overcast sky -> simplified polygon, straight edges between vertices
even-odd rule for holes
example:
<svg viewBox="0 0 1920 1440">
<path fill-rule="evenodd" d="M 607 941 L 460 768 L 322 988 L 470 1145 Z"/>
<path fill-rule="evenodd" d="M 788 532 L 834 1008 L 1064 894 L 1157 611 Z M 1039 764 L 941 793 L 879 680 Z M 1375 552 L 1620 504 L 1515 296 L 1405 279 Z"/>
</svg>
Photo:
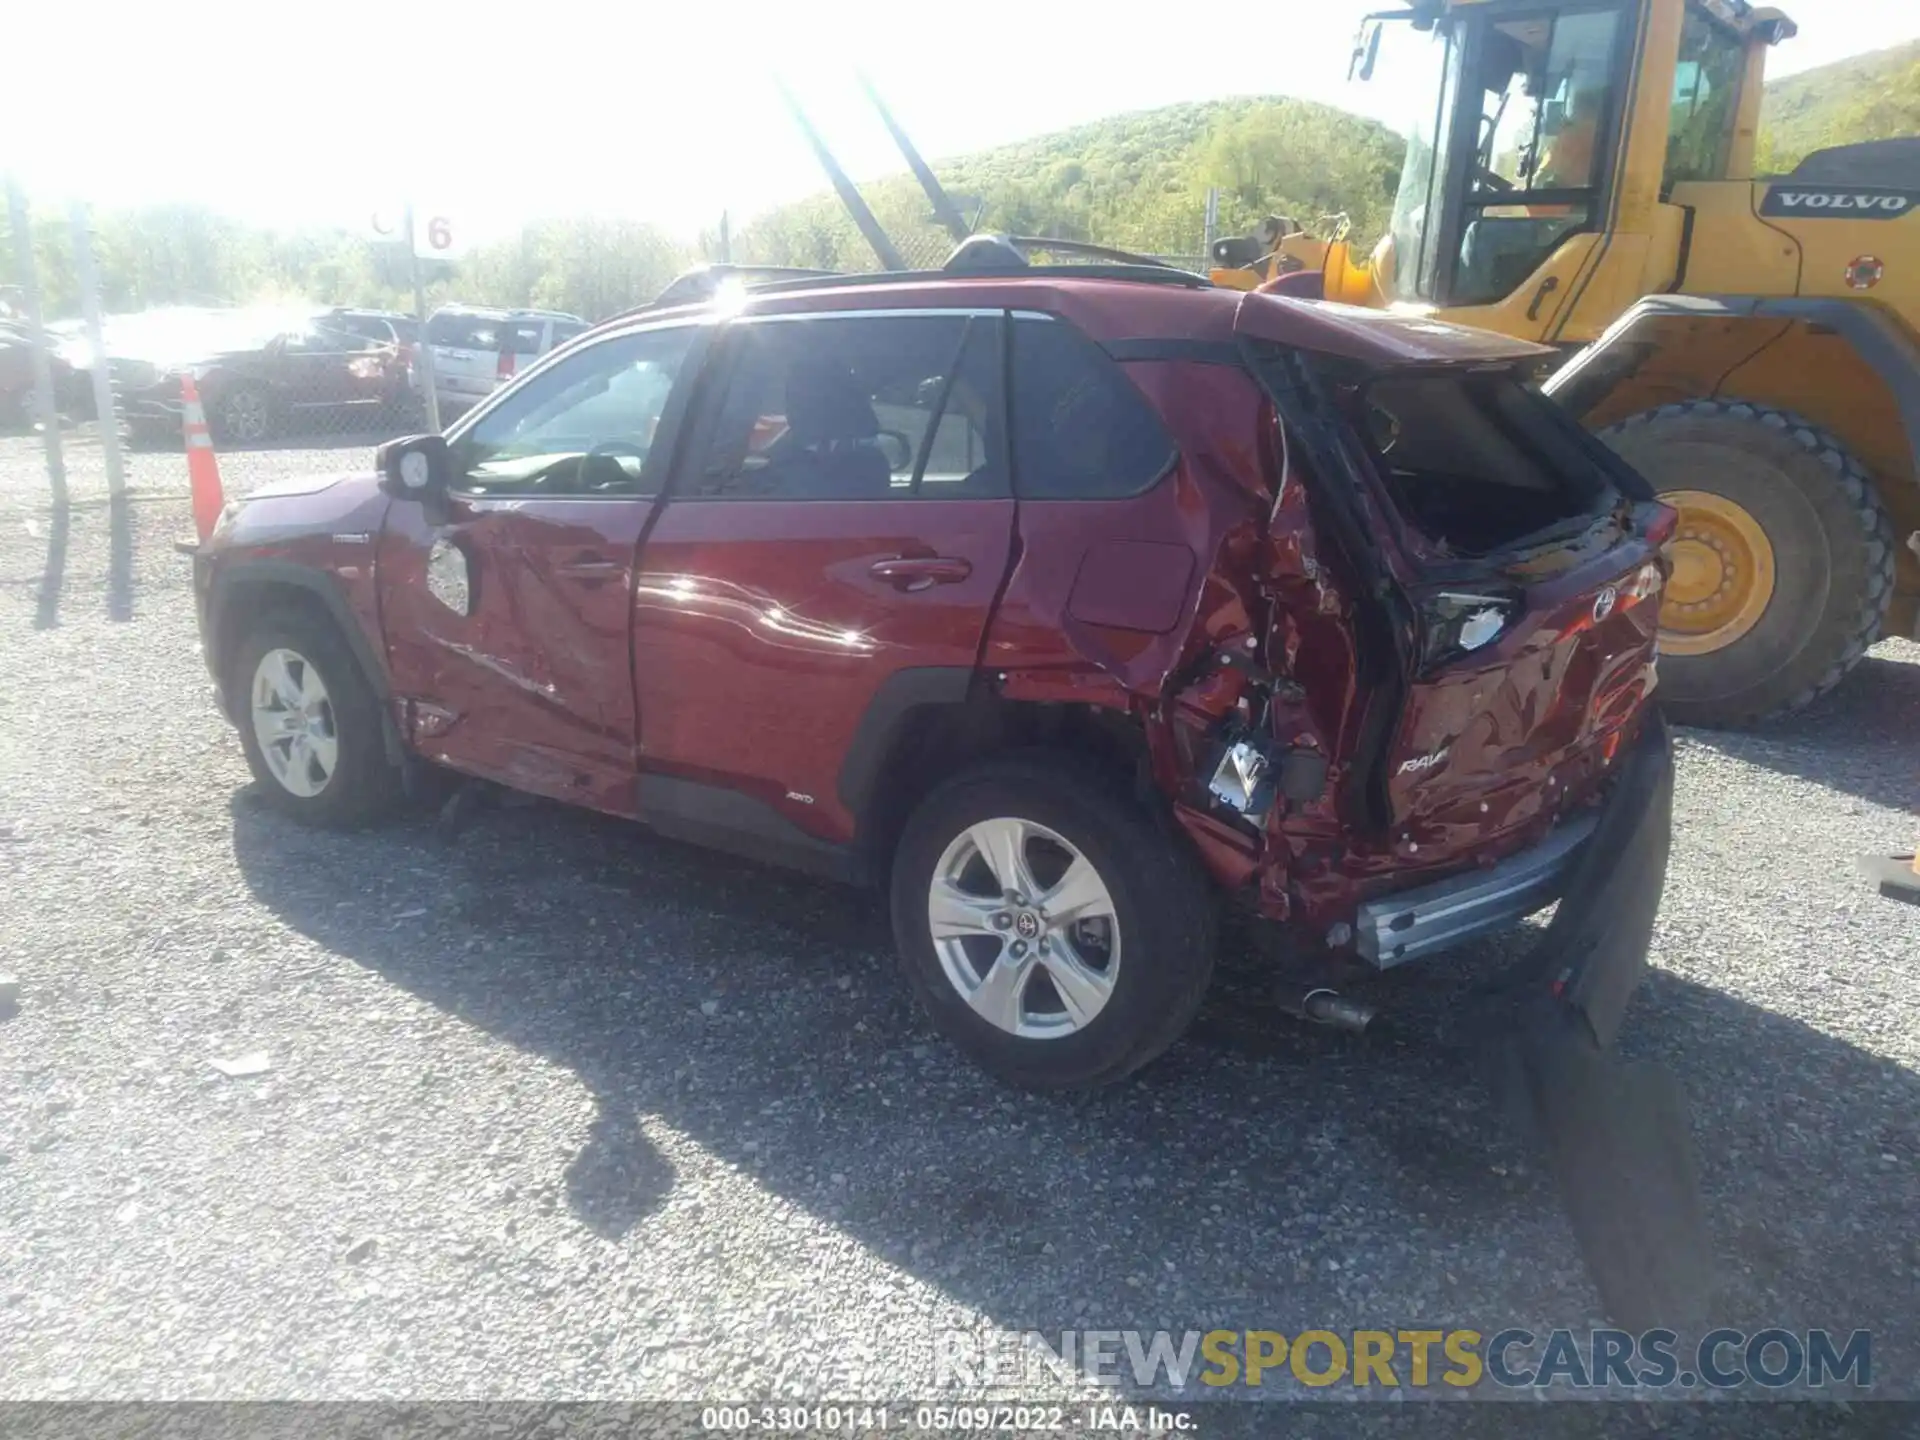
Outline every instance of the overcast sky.
<svg viewBox="0 0 1920 1440">
<path fill-rule="evenodd" d="M 778 103 L 770 76 L 784 74 L 849 169 L 863 177 L 900 168 L 897 155 L 852 81 L 864 67 L 924 152 L 940 158 L 1126 110 L 1241 94 L 1286 93 L 1378 112 L 1392 97 L 1345 83 L 1346 57 L 1357 18 L 1382 0 L 1272 0 L 1255 5 L 1095 3 L 1090 0 L 845 0 L 841 3 L 581 3 L 577 0 L 277 4 L 272 0 L 92 0 L 84 6 L 17 0 L 6 23 L 8 62 L 0 96 L 0 168 L 15 168 L 41 198 L 116 204 L 191 198 L 258 222 L 360 224 L 366 212 L 409 194 L 485 235 L 537 214 L 605 213 L 652 220 L 687 235 L 731 209 L 735 221 L 823 186 L 819 170 Z M 1771 73 L 1782 74 L 1920 36 L 1920 0 L 1802 0 L 1799 36 L 1774 52 Z"/>
</svg>

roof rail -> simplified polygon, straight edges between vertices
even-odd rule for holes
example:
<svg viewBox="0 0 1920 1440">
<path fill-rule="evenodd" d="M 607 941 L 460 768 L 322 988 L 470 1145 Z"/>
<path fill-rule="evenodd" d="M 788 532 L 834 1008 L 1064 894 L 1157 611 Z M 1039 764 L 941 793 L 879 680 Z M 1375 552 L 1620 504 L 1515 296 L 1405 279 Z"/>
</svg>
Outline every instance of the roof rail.
<svg viewBox="0 0 1920 1440">
<path fill-rule="evenodd" d="M 1004 237 L 1016 245 L 1126 257 L 1114 262 L 1032 266 L 1013 248 L 1004 264 L 993 264 L 979 243 L 990 238 L 976 235 L 967 247 L 973 256 L 965 265 L 938 269 L 844 272 L 783 266 L 710 264 L 688 271 L 668 284 L 653 300 L 616 314 L 594 328 L 657 310 L 705 303 L 715 296 L 723 284 L 734 281 L 755 294 L 775 294 L 819 288 L 848 288 L 904 282 L 950 281 L 969 278 L 1053 278 L 1113 280 L 1206 289 L 1212 285 L 1206 277 L 1160 262 L 1089 244 L 1022 237 Z"/>
</svg>

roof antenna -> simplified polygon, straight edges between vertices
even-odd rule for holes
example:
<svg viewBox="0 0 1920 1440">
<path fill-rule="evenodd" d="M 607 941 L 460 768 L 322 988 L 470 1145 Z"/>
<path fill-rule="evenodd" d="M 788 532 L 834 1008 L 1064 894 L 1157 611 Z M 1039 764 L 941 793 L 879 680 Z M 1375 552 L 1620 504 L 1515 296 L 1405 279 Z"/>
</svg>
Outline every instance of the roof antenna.
<svg viewBox="0 0 1920 1440">
<path fill-rule="evenodd" d="M 876 108 L 885 126 L 932 204 L 935 219 L 946 229 L 957 244 L 968 240 L 973 231 L 905 132 L 895 119 L 870 80 L 864 73 L 859 73 L 859 82 Z"/>
<path fill-rule="evenodd" d="M 775 82 L 785 103 L 826 173 L 839 198 L 885 270 L 903 273 L 909 268 L 887 234 L 811 123 L 784 81 L 776 78 Z"/>
</svg>

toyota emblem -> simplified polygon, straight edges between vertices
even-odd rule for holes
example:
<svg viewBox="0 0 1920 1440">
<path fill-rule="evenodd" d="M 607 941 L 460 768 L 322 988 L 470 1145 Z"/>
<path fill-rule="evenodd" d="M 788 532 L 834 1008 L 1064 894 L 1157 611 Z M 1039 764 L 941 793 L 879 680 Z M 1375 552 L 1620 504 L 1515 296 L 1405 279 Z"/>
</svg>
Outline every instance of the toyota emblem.
<svg viewBox="0 0 1920 1440">
<path fill-rule="evenodd" d="M 1597 624 L 1605 621 L 1613 611 L 1617 602 L 1617 591 L 1615 586 L 1609 585 L 1600 590 L 1593 601 L 1592 612 L 1593 621 Z"/>
</svg>

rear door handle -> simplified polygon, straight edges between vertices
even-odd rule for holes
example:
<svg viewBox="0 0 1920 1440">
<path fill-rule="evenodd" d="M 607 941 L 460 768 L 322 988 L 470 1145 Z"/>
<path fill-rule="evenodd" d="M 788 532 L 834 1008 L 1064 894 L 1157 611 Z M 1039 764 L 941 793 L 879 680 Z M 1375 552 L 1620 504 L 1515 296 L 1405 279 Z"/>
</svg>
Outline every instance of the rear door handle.
<svg viewBox="0 0 1920 1440">
<path fill-rule="evenodd" d="M 876 561 L 870 568 L 870 574 L 900 590 L 909 592 L 925 590 L 936 584 L 950 584 L 962 582 L 971 575 L 971 563 L 961 557 L 930 557 L 900 557 Z"/>
</svg>

